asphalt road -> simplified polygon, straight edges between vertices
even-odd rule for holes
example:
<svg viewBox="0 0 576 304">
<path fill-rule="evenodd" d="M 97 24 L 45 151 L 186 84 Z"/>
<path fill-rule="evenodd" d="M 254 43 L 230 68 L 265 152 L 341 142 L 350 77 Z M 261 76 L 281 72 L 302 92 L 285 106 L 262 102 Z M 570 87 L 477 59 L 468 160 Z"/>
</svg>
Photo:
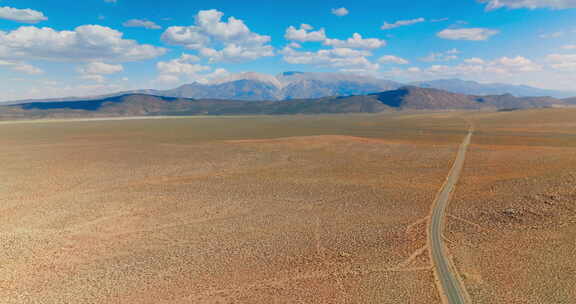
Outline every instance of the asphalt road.
<svg viewBox="0 0 576 304">
<path fill-rule="evenodd" d="M 467 150 L 473 134 L 473 130 L 471 128 L 460 147 L 455 161 L 447 179 L 439 193 L 434 204 L 434 207 L 429 224 L 428 230 L 429 241 L 432 258 L 436 273 L 441 285 L 443 293 L 450 304 L 457 304 L 466 303 L 465 288 L 458 279 L 454 269 L 445 253 L 445 247 L 443 243 L 443 232 L 445 212 L 450 200 L 453 191 L 458 180 L 464 164 Z"/>
</svg>

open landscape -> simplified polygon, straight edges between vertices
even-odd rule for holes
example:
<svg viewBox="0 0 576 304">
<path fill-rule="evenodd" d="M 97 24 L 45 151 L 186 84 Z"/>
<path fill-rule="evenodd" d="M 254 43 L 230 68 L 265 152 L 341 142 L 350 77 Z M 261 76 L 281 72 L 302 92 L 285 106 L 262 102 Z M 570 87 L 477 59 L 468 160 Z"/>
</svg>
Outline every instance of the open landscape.
<svg viewBox="0 0 576 304">
<path fill-rule="evenodd" d="M 95 1 L 5 0 L 0 5 L 0 304 L 293 304 L 576 304 L 576 0 L 257 1 L 155 1 L 99 0 Z"/>
<path fill-rule="evenodd" d="M 451 115 L 439 114 L 431 118 L 406 115 L 368 116 L 181 118 L 148 120 L 20 123 L 1 125 L 3 198 L 1 231 L 3 264 L 0 279 L 0 296 L 4 303 L 290 303 L 295 302 L 318 303 L 437 303 L 439 299 L 426 249 L 425 219 L 435 195 L 447 173 L 463 130 L 464 123 Z"/>
<path fill-rule="evenodd" d="M 43 121 L 0 124 L 2 180 L 1 237 L 3 266 L 0 276 L 0 298 L 10 303 L 440 303 L 442 291 L 437 288 L 427 243 L 427 223 L 435 197 L 446 178 L 471 121 L 476 128 L 459 183 L 448 208 L 445 235 L 449 252 L 472 299 L 477 303 L 569 303 L 573 293 L 575 210 L 574 200 L 575 124 L 570 119 L 576 110 L 543 109 L 508 112 L 412 112 L 370 115 L 203 117 L 86 121 Z"/>
<path fill-rule="evenodd" d="M 448 218 L 447 241 L 474 303 L 571 303 L 576 298 L 574 272 L 576 268 L 576 168 L 576 110 L 530 110 L 506 113 L 474 114 L 467 117 L 478 127 L 471 146 L 459 185 L 454 195 Z"/>
</svg>

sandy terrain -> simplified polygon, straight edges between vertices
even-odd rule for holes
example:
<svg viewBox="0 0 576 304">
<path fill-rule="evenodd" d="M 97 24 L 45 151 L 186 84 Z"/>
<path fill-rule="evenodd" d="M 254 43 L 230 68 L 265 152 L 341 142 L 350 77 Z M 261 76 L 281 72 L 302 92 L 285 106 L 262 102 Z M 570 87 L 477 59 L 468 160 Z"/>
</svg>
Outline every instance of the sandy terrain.
<svg viewBox="0 0 576 304">
<path fill-rule="evenodd" d="M 573 303 L 576 296 L 576 184 L 576 124 L 573 119 L 576 110 L 557 110 L 523 111 L 506 114 L 472 115 L 479 129 L 469 152 L 461 180 L 451 206 L 447 238 L 451 243 L 450 248 L 463 276 L 474 303 Z"/>
<path fill-rule="evenodd" d="M 435 195 L 446 176 L 464 130 L 460 121 L 449 117 L 424 118 L 416 115 L 409 117 L 380 117 L 376 116 L 323 118 L 230 118 L 88 122 L 68 122 L 4 125 L 0 127 L 0 185 L 2 193 L 0 208 L 0 297 L 3 303 L 438 303 L 439 299 L 426 251 L 425 220 Z"/>
</svg>

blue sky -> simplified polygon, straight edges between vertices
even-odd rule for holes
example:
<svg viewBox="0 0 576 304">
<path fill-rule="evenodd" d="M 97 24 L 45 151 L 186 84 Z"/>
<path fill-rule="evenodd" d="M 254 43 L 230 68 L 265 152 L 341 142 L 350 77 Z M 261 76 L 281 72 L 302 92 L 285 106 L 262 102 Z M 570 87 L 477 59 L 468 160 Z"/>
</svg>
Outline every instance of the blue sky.
<svg viewBox="0 0 576 304">
<path fill-rule="evenodd" d="M 346 1 L 266 1 L 262 0 L 240 1 L 223 0 L 203 1 L 84 0 L 72 1 L 33 0 L 0 0 L 0 88 L 4 94 L 0 100 L 89 95 L 139 88 L 172 88 L 184 83 L 217 81 L 236 73 L 249 71 L 270 74 L 286 71 L 317 71 L 353 73 L 406 82 L 431 79 L 458 78 L 487 82 L 503 82 L 566 90 L 576 90 L 576 0 L 458 0 L 386 1 L 380 0 Z"/>
</svg>

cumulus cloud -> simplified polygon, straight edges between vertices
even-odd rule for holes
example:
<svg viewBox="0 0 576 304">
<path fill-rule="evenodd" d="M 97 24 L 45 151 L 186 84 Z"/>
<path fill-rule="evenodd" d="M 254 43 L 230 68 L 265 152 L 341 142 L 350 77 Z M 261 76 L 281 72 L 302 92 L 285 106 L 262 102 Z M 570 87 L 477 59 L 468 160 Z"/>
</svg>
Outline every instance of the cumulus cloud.
<svg viewBox="0 0 576 304">
<path fill-rule="evenodd" d="M 433 52 L 431 53 L 427 56 L 420 59 L 421 61 L 428 62 L 449 61 L 458 59 L 458 55 L 460 51 L 456 49 L 452 49 L 444 52 Z"/>
<path fill-rule="evenodd" d="M 550 65 L 553 69 L 561 71 L 569 71 L 571 72 L 576 71 L 576 54 L 551 54 L 546 57 L 546 61 L 551 64 Z"/>
<path fill-rule="evenodd" d="M 469 58 L 464 60 L 465 63 L 470 64 L 479 64 L 481 65 L 485 63 L 486 62 L 482 59 L 477 57 L 472 57 L 474 58 Z"/>
<path fill-rule="evenodd" d="M 222 21 L 223 13 L 216 10 L 203 10 L 198 13 L 195 18 L 195 24 L 191 26 L 174 26 L 170 27 L 163 33 L 162 39 L 166 44 L 182 46 L 192 50 L 198 51 L 200 55 L 206 57 L 212 62 L 221 61 L 240 61 L 253 60 L 261 57 L 274 56 L 274 51 L 272 47 L 269 43 L 271 39 L 270 36 L 262 35 L 252 32 L 243 21 L 234 17 L 229 17 L 226 21 Z"/>
<path fill-rule="evenodd" d="M 83 74 L 79 77 L 82 79 L 88 81 L 99 83 L 103 83 L 107 80 L 106 79 L 103 75 L 93 74 Z"/>
<path fill-rule="evenodd" d="M 289 47 L 294 48 L 302 48 L 302 45 L 296 42 L 292 42 L 288 44 Z"/>
<path fill-rule="evenodd" d="M 5 6 L 7 7 L 0 7 L 0 19 L 5 19 L 18 22 L 25 23 L 36 23 L 47 20 L 49 19 L 41 12 L 35 10 L 29 9 L 19 9 Z"/>
<path fill-rule="evenodd" d="M 161 29 L 162 27 L 155 23 L 151 21 L 147 20 L 136 19 L 132 19 L 123 23 L 123 26 L 128 27 L 139 27 L 149 29 Z"/>
<path fill-rule="evenodd" d="M 229 73 L 224 69 L 217 69 L 209 73 L 205 73 L 213 69 L 209 66 L 198 64 L 200 60 L 198 56 L 187 54 L 182 54 L 180 57 L 169 61 L 164 61 L 158 62 L 156 66 L 159 72 L 159 75 L 156 81 L 163 83 L 174 83 L 182 81 L 198 81 L 202 82 L 211 79 L 227 75 Z"/>
<path fill-rule="evenodd" d="M 456 77 L 468 79 L 488 80 L 499 79 L 509 79 L 513 77 L 523 76 L 534 71 L 540 73 L 543 69 L 543 67 L 529 59 L 522 56 L 514 57 L 503 57 L 492 60 L 486 60 L 479 58 L 471 58 L 464 60 L 464 63 L 453 65 L 446 65 L 436 64 L 424 69 L 403 70 L 399 69 L 393 70 L 391 73 L 401 77 L 404 76 L 422 78 L 428 78 L 435 79 L 439 78 Z"/>
<path fill-rule="evenodd" d="M 363 50 L 356 50 L 348 48 L 339 48 L 319 50 L 315 52 L 303 51 L 297 51 L 289 47 L 286 47 L 281 51 L 284 61 L 291 64 L 308 64 L 323 67 L 328 67 L 337 68 L 341 70 L 353 70 L 374 71 L 379 69 L 379 65 L 370 61 L 367 57 L 372 55 L 371 52 Z"/>
<path fill-rule="evenodd" d="M 349 10 L 347 8 L 343 7 L 339 8 L 336 8 L 331 10 L 332 14 L 333 14 L 337 16 L 345 16 L 349 14 Z"/>
<path fill-rule="evenodd" d="M 378 62 L 385 64 L 399 64 L 403 65 L 405 64 L 409 64 L 409 61 L 400 57 L 399 57 L 392 55 L 384 55 L 378 59 Z"/>
<path fill-rule="evenodd" d="M 493 10 L 502 8 L 515 9 L 527 8 L 530 9 L 544 8 L 555 9 L 563 9 L 576 8 L 576 0 L 479 0 L 479 2 L 487 4 L 486 9 L 489 10 Z"/>
<path fill-rule="evenodd" d="M 18 61 L 10 61 L 0 60 L 0 67 L 7 67 L 16 72 L 18 72 L 30 75 L 34 75 L 43 74 L 44 72 L 43 70 L 27 63 Z"/>
<path fill-rule="evenodd" d="M 98 74 L 105 75 L 117 73 L 122 72 L 124 69 L 122 65 L 118 64 L 109 64 L 101 62 L 92 62 L 87 64 L 80 69 L 81 72 L 87 74 Z"/>
<path fill-rule="evenodd" d="M 123 62 L 143 60 L 157 57 L 165 53 L 166 49 L 139 43 L 133 40 L 123 39 L 123 33 L 107 27 L 96 25 L 84 25 L 78 27 L 73 31 L 57 31 L 48 27 L 39 28 L 32 26 L 24 26 L 10 32 L 0 31 L 0 58 L 13 59 L 37 59 L 53 61 L 102 61 Z"/>
<path fill-rule="evenodd" d="M 393 23 L 391 23 L 385 22 L 381 27 L 382 30 L 387 30 L 396 28 L 415 24 L 425 22 L 425 18 L 415 18 L 417 19 L 405 20 L 400 20 Z"/>
<path fill-rule="evenodd" d="M 454 40 L 484 41 L 488 39 L 492 36 L 498 34 L 500 31 L 491 29 L 484 28 L 462 28 L 458 29 L 446 29 L 438 33 L 437 36 L 443 39 Z"/>
<path fill-rule="evenodd" d="M 532 72 L 539 71 L 543 68 L 531 60 L 522 56 L 518 56 L 514 57 L 502 57 L 491 62 L 490 65 L 492 66 L 501 67 L 505 69 L 507 73 L 514 72 Z"/>
<path fill-rule="evenodd" d="M 103 83 L 106 79 L 103 75 L 109 75 L 121 72 L 124 70 L 123 66 L 119 64 L 109 64 L 101 62 L 91 62 L 79 68 L 78 71 L 81 75 L 81 79 L 82 79 L 99 83 Z"/>
<path fill-rule="evenodd" d="M 293 26 L 291 26 L 286 30 L 285 37 L 287 40 L 305 42 L 320 42 L 326 40 L 326 36 L 324 27 L 317 31 L 313 31 L 313 26 L 306 24 L 301 24 L 299 30 Z"/>
<path fill-rule="evenodd" d="M 373 38 L 368 38 L 364 39 L 359 33 L 354 33 L 352 37 L 346 40 L 332 39 L 327 39 L 324 41 L 324 45 L 331 46 L 338 48 L 349 48 L 370 49 L 375 49 L 383 47 L 386 45 L 386 41 L 381 39 Z"/>
</svg>

